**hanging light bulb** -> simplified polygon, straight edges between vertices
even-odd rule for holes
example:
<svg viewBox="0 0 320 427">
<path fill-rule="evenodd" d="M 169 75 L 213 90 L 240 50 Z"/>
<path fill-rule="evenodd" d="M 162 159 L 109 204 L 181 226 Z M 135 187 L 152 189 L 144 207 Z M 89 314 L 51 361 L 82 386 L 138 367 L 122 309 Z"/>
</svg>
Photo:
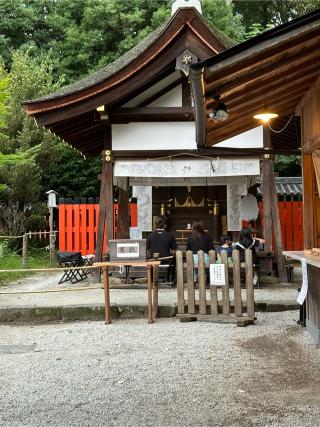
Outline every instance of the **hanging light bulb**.
<svg viewBox="0 0 320 427">
<path fill-rule="evenodd" d="M 254 119 L 262 120 L 263 122 L 267 122 L 271 119 L 278 117 L 278 114 L 271 111 L 267 108 L 266 101 L 266 95 L 265 93 L 264 106 L 262 112 L 258 113 L 253 116 Z"/>
</svg>

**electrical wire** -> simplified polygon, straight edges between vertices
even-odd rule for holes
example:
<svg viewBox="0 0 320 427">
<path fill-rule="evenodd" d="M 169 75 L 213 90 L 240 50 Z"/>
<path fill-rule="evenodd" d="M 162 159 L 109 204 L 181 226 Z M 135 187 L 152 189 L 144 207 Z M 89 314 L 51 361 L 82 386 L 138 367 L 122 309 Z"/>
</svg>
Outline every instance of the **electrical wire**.
<svg viewBox="0 0 320 427">
<path fill-rule="evenodd" d="M 209 160 L 215 160 L 213 159 L 219 160 L 219 157 L 215 157 L 205 156 L 197 154 L 190 153 L 184 152 L 186 153 L 180 153 L 166 156 L 157 158 L 147 159 L 149 161 L 167 160 L 171 160 L 172 158 L 184 156 L 188 156 L 192 157 L 201 158 Z"/>
<path fill-rule="evenodd" d="M 271 131 L 278 134 L 284 131 L 287 127 L 291 121 L 294 115 L 294 112 L 293 112 L 290 117 L 288 121 L 282 129 L 278 130 L 273 129 L 269 123 L 268 121 L 267 123 Z"/>
</svg>

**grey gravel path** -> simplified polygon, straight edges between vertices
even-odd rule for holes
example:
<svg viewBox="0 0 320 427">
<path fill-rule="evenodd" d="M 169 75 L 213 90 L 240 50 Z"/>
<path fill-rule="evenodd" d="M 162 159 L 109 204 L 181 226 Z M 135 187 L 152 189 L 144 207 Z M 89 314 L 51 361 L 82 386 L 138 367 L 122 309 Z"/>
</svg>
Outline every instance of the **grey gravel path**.
<svg viewBox="0 0 320 427">
<path fill-rule="evenodd" d="M 297 312 L 261 313 L 255 326 L 241 328 L 231 325 L 204 323 L 180 323 L 176 320 L 160 320 L 149 326 L 144 320 L 118 321 L 108 326 L 101 322 L 40 325 L 0 326 L 0 425 L 5 426 L 230 426 L 318 426 L 320 418 L 320 396 L 319 351 L 309 336 L 295 324 Z"/>
</svg>

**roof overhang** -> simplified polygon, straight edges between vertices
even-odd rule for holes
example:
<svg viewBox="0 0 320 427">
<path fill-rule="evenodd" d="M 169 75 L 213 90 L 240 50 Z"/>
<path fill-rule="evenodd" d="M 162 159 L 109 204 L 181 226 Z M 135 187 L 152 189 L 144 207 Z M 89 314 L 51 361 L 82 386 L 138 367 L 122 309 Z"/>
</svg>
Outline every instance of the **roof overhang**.
<svg viewBox="0 0 320 427">
<path fill-rule="evenodd" d="M 195 108 L 198 146 L 212 146 L 226 139 L 253 128 L 259 124 L 253 117 L 254 113 L 262 109 L 266 98 L 267 106 L 279 114 L 279 119 L 272 122 L 272 126 L 277 129 L 282 127 L 295 112 L 296 107 L 300 100 L 319 76 L 320 64 L 320 8 L 314 12 L 310 13 L 269 31 L 196 64 L 191 66 L 190 75 Z M 296 149 L 298 144 L 297 130 L 299 122 L 294 116 L 289 125 L 283 133 L 274 134 L 274 138 L 284 145 L 288 144 Z M 214 106 L 213 95 L 220 95 L 220 100 L 226 104 L 229 110 L 229 116 L 226 121 L 215 123 L 209 117 L 209 113 Z"/>
</svg>

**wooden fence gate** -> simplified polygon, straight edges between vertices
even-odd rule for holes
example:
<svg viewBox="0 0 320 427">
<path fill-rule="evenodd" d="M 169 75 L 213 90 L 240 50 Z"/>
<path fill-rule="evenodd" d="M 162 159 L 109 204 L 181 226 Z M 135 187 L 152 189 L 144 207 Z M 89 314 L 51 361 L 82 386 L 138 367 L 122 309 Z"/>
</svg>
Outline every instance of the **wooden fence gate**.
<svg viewBox="0 0 320 427">
<path fill-rule="evenodd" d="M 205 265 L 204 254 L 203 250 L 198 252 L 198 301 L 196 301 L 196 293 L 194 281 L 194 268 L 193 255 L 191 251 L 187 251 L 186 256 L 186 264 L 183 260 L 183 256 L 181 251 L 177 251 L 176 256 L 177 280 L 178 308 L 178 317 L 182 320 L 201 320 L 217 322 L 234 322 L 239 326 L 245 326 L 254 322 L 255 318 L 254 303 L 253 271 L 252 254 L 251 250 L 245 250 L 245 263 L 240 263 L 239 254 L 239 250 L 233 250 L 232 259 L 232 263 L 228 263 L 227 253 L 224 250 L 221 255 L 221 261 L 225 266 L 225 286 L 219 286 L 210 285 L 209 299 L 206 290 L 206 270 L 210 265 Z M 209 256 L 210 264 L 216 263 L 216 255 L 214 251 L 210 251 Z M 241 290 L 241 282 L 242 272 L 245 282 L 245 289 Z M 187 283 L 185 290 L 185 276 Z M 185 291 L 188 297 L 185 300 Z M 187 311 L 185 304 L 187 302 Z"/>
</svg>

